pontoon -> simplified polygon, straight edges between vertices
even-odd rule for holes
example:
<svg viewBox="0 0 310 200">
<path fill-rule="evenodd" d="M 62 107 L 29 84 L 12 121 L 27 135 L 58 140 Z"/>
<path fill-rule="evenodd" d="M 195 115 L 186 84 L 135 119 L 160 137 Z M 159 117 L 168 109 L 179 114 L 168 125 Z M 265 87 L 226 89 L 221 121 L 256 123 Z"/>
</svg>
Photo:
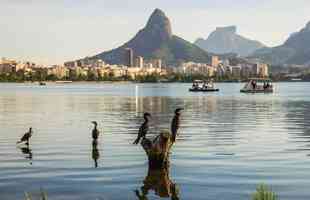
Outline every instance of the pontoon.
<svg viewBox="0 0 310 200">
<path fill-rule="evenodd" d="M 215 88 L 213 81 L 209 81 L 195 80 L 193 83 L 193 84 L 192 88 L 189 88 L 189 91 L 192 92 L 216 92 L 220 90 L 217 88 Z M 202 84 L 202 86 L 198 85 L 201 84 Z"/>
<path fill-rule="evenodd" d="M 245 93 L 273 93 L 273 90 L 274 88 L 272 84 L 270 79 L 260 78 L 250 78 L 248 82 L 246 84 L 240 91 L 240 92 Z"/>
</svg>

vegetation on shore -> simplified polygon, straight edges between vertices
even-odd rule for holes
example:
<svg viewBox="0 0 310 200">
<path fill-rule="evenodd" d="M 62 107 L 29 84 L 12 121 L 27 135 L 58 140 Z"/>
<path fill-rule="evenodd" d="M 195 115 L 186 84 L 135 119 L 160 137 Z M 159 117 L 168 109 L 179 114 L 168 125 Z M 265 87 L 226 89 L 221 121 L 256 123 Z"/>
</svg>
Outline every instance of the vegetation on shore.
<svg viewBox="0 0 310 200">
<path fill-rule="evenodd" d="M 78 76 L 70 73 L 67 77 L 59 78 L 54 75 L 48 75 L 38 70 L 37 72 L 26 74 L 23 72 L 15 72 L 7 74 L 0 74 L 0 82 L 27 82 L 50 81 L 111 81 L 115 82 L 120 81 L 129 81 L 146 83 L 149 82 L 185 82 L 189 83 L 195 80 L 205 80 L 212 79 L 217 82 L 239 82 L 247 79 L 247 77 L 238 77 L 230 75 L 219 76 L 215 76 L 211 77 L 201 74 L 195 74 L 171 73 L 167 75 L 161 75 L 157 73 L 154 73 L 146 75 L 138 75 L 133 78 L 133 77 L 126 75 L 120 77 L 116 77 L 113 73 L 107 73 L 102 76 L 91 73 L 87 75 L 80 75 Z M 280 74 L 270 74 L 270 78 L 274 81 L 290 81 L 290 79 L 283 74 Z M 305 81 L 310 81 L 310 71 L 308 74 L 304 74 L 295 78 L 300 78 Z"/>
<path fill-rule="evenodd" d="M 48 200 L 47 193 L 42 189 L 40 189 L 39 200 Z M 33 200 L 32 194 L 28 192 L 25 192 L 25 200 Z"/>
<path fill-rule="evenodd" d="M 24 73 L 20 73 L 16 72 L 18 73 L 2 74 L 0 76 L 0 82 L 24 82 L 29 81 L 27 82 L 48 81 L 64 81 L 68 80 L 73 81 L 123 81 L 146 82 L 191 82 L 196 79 L 209 79 L 209 77 L 202 75 L 186 75 L 178 73 L 172 73 L 168 75 L 161 75 L 157 73 L 150 74 L 146 75 L 138 75 L 135 77 L 127 76 L 125 75 L 120 77 L 116 77 L 113 73 L 107 74 L 103 76 L 97 76 L 94 74 L 90 73 L 86 76 L 82 75 L 77 76 L 73 74 L 69 74 L 67 77 L 59 78 L 54 75 L 48 75 L 40 73 L 41 72 L 32 73 L 25 75 Z"/>
<path fill-rule="evenodd" d="M 54 75 L 49 75 L 38 72 L 32 73 L 26 75 L 23 73 L 15 72 L 17 73 L 3 74 L 0 75 L 0 82 L 27 82 L 50 81 L 107 81 L 111 81 L 115 82 L 120 81 L 129 81 L 146 83 L 149 82 L 185 82 L 189 83 L 195 80 L 205 80 L 212 79 L 219 82 L 226 81 L 234 81 L 245 80 L 245 77 L 238 77 L 228 76 L 216 77 L 218 76 L 210 77 L 205 75 L 199 74 L 188 75 L 181 73 L 171 73 L 167 75 L 161 75 L 157 73 L 154 73 L 146 75 L 138 75 L 134 77 L 123 75 L 125 76 L 117 77 L 112 73 L 100 76 L 90 73 L 86 76 L 82 75 L 77 76 L 73 74 L 69 74 L 67 77 L 59 78 Z"/>
<path fill-rule="evenodd" d="M 276 194 L 266 185 L 262 184 L 260 184 L 257 188 L 255 193 L 252 194 L 252 200 L 278 200 L 278 198 Z"/>
</svg>

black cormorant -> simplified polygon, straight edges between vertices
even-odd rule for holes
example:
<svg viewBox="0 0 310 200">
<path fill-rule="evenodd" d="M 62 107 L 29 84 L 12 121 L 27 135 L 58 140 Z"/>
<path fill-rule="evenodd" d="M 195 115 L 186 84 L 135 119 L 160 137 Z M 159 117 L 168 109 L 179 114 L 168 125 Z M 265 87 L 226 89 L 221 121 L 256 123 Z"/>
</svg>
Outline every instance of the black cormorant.
<svg viewBox="0 0 310 200">
<path fill-rule="evenodd" d="M 177 108 L 175 111 L 175 115 L 172 120 L 171 124 L 171 128 L 172 138 L 173 142 L 175 142 L 177 134 L 178 134 L 178 130 L 180 126 L 180 121 L 181 111 L 184 109 L 182 108 Z"/>
<path fill-rule="evenodd" d="M 140 140 L 140 139 L 145 137 L 149 129 L 149 119 L 151 116 L 151 114 L 149 113 L 144 113 L 144 121 L 142 125 L 140 126 L 137 138 L 134 142 L 134 144 L 138 144 Z"/>
<path fill-rule="evenodd" d="M 96 121 L 91 122 L 94 124 L 94 129 L 92 131 L 92 136 L 93 140 L 97 140 L 99 136 L 99 132 L 100 133 L 98 129 L 97 130 L 97 125 L 98 125 Z"/>
<path fill-rule="evenodd" d="M 17 142 L 17 144 L 24 142 L 26 142 L 27 145 L 29 145 L 29 141 L 32 135 L 32 128 L 30 127 L 28 132 L 26 132 L 20 140 L 20 141 Z"/>
</svg>

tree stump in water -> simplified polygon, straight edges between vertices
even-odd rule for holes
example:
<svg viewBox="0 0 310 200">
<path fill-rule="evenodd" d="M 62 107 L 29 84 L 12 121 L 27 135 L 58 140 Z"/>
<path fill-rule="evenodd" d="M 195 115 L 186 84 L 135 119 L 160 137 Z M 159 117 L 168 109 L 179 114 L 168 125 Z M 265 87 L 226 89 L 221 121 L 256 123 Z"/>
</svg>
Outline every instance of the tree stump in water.
<svg viewBox="0 0 310 200">
<path fill-rule="evenodd" d="M 145 138 L 142 140 L 141 144 L 146 153 L 148 157 L 149 165 L 149 169 L 161 169 L 169 167 L 169 156 L 170 150 L 173 145 L 173 141 L 172 134 L 168 131 L 162 131 L 159 136 L 158 136 L 153 140 L 152 140 Z"/>
</svg>

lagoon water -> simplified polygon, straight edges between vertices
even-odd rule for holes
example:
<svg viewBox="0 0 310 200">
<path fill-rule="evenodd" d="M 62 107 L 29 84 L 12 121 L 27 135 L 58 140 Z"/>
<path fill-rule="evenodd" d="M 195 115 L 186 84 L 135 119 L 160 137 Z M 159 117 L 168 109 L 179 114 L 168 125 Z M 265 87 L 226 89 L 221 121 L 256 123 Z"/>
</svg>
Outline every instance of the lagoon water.
<svg viewBox="0 0 310 200">
<path fill-rule="evenodd" d="M 272 186 L 273 190 L 278 193 L 281 200 L 305 200 L 310 198 L 310 83 L 277 83 L 275 94 L 242 94 L 238 92 L 242 85 L 237 83 L 223 83 L 216 85 L 222 90 L 218 93 L 190 93 L 186 90 L 191 84 L 138 84 L 118 83 L 114 84 L 92 83 L 88 84 L 78 83 L 62 85 L 50 83 L 46 87 L 33 84 L 0 84 L 0 200 L 12 200 L 23 199 L 25 190 L 35 195 L 43 187 L 51 200 L 133 200 L 138 199 L 134 191 L 140 190 L 148 173 L 147 157 L 141 147 L 132 145 L 142 120 L 143 112 L 147 111 L 153 114 L 150 137 L 169 127 L 175 107 L 184 107 L 180 135 L 171 153 L 170 175 L 165 177 L 177 185 L 179 198 L 185 200 L 248 200 L 258 184 L 265 183 Z M 16 141 L 31 125 L 35 131 L 29 149 L 24 146 L 16 147 Z M 92 121 L 98 121 L 101 134 L 97 148 L 93 148 L 91 139 Z M 162 199 L 158 187 L 151 185 L 147 195 L 149 199 Z M 96 169 L 94 159 L 99 163 Z"/>
</svg>

